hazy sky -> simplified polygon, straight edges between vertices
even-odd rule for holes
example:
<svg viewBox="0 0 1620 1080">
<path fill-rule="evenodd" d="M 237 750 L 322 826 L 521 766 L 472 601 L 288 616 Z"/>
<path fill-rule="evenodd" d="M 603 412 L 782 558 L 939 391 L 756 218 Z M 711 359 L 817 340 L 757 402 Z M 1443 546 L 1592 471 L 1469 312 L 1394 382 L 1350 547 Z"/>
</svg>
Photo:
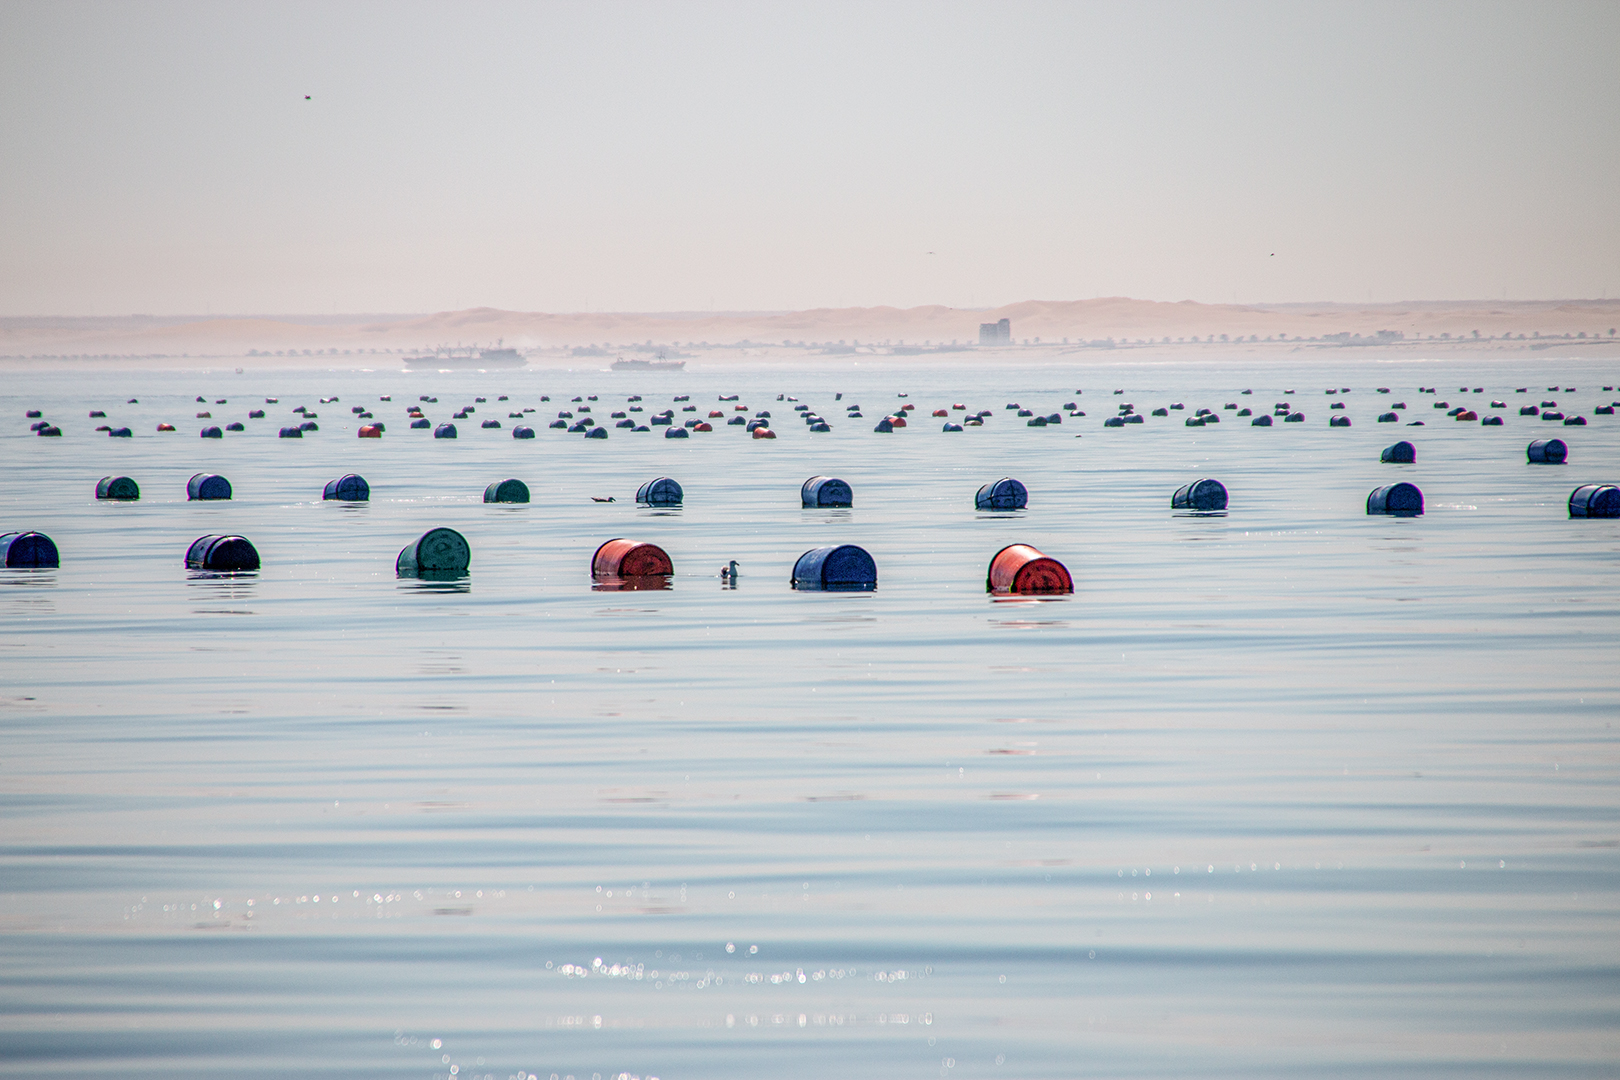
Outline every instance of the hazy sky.
<svg viewBox="0 0 1620 1080">
<path fill-rule="evenodd" d="M 34 3 L 0 0 L 0 314 L 417 311 L 484 305 L 530 310 L 786 309 L 828 305 L 992 304 L 1109 295 L 1214 301 L 1620 296 L 1620 3 L 1030 3 L 448 4 Z"/>
</svg>

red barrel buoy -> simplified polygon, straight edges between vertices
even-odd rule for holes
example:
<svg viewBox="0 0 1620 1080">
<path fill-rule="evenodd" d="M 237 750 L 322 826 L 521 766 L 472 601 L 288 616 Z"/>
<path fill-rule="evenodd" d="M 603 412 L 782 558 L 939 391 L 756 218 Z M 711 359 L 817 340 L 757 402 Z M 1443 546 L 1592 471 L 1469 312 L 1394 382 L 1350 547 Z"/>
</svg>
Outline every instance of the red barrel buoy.
<svg viewBox="0 0 1620 1080">
<path fill-rule="evenodd" d="M 1000 550 L 990 562 L 987 577 L 987 590 L 994 593 L 1039 594 L 1065 594 L 1073 592 L 1073 583 L 1069 572 L 1062 564 L 1029 545 L 1015 544 Z"/>
<path fill-rule="evenodd" d="M 673 575 L 673 566 L 670 557 L 657 545 L 621 538 L 608 541 L 597 549 L 592 559 L 592 576 L 598 579 L 654 577 Z"/>
<path fill-rule="evenodd" d="M 361 426 L 358 430 L 358 438 L 381 438 L 383 433 L 383 429 L 381 425 L 371 424 Z"/>
</svg>

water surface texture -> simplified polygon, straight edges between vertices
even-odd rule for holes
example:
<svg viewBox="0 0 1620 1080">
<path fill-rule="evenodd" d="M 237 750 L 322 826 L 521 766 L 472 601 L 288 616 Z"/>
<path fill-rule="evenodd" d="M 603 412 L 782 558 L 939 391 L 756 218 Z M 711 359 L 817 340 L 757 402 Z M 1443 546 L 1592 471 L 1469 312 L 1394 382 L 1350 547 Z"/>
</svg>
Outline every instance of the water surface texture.
<svg viewBox="0 0 1620 1080">
<path fill-rule="evenodd" d="M 1620 716 L 1620 521 L 1569 520 L 1565 500 L 1578 484 L 1620 481 L 1620 422 L 1592 410 L 1617 398 L 1613 363 L 1564 358 L 1384 364 L 1307 362 L 981 367 L 944 363 L 700 368 L 676 375 L 594 371 L 17 374 L 0 394 L 0 530 L 38 528 L 58 542 L 61 568 L 0 574 L 0 1073 L 42 1077 L 537 1077 L 1612 1076 L 1620 1056 L 1620 762 L 1613 725 Z M 776 441 L 727 426 L 681 441 L 617 430 L 600 442 L 543 426 L 583 403 L 602 424 L 635 392 L 645 409 L 770 410 Z M 1015 541 L 1064 561 L 1077 585 L 1068 599 L 991 599 L 986 564 Z M 879 566 L 872 594 L 794 593 L 787 582 L 800 553 L 833 542 L 863 545 Z M 593 588 L 590 555 L 615 536 L 660 544 L 677 569 L 667 591 Z M 434 525 L 468 537 L 472 571 L 461 581 L 397 580 L 394 555 Z M 212 577 L 183 568 L 189 542 L 211 532 L 248 536 L 264 559 L 258 574 Z M 1423 489 L 1422 518 L 1367 517 L 1367 492 L 1402 479 Z M 1208 475 L 1231 492 L 1224 517 L 1172 513 L 1171 492 Z M 453 442 L 408 429 L 404 408 L 424 393 L 435 424 L 483 396 Z M 976 512 L 974 491 L 1007 474 L 1029 486 L 1026 511 Z M 802 509 L 799 485 L 816 473 L 850 481 L 852 509 Z M 663 474 L 685 488 L 681 509 L 637 508 L 634 490 Z M 370 481 L 369 504 L 322 503 L 322 484 L 350 471 Z M 957 403 L 995 413 L 982 428 L 944 434 L 930 412 Z M 231 479 L 231 502 L 187 503 L 186 478 L 205 470 Z M 1527 466 L 1526 443 L 1555 435 L 1571 445 L 1566 466 Z M 1101 426 L 1120 404 L 1187 407 L 1121 430 Z M 112 473 L 139 481 L 139 503 L 96 502 L 95 481 Z M 1283 400 L 1307 419 L 1258 430 L 1223 405 L 1269 413 Z M 485 505 L 484 487 L 512 476 L 530 486 L 529 505 Z M 1435 401 L 1486 411 L 1506 400 L 1502 429 L 1451 420 Z M 1517 414 L 1545 398 L 1590 422 L 1580 429 Z M 1006 404 L 1049 415 L 1073 400 L 1089 415 L 1031 429 Z M 874 434 L 877 418 L 909 400 L 918 407 L 905 431 Z M 1378 450 L 1402 437 L 1417 444 L 1416 465 L 1381 465 Z M 318 413 L 319 432 L 278 440 L 298 404 Z M 819 410 L 834 430 L 811 434 L 781 393 Z M 387 424 L 382 440 L 356 439 L 355 404 Z M 29 434 L 26 407 L 62 425 L 61 439 Z M 204 441 L 197 430 L 234 419 L 248 430 Z M 1374 422 L 1395 400 L 1407 403 L 1400 425 Z M 523 406 L 537 439 L 510 438 Z M 1200 406 L 1224 422 L 1186 428 Z"/>
</svg>

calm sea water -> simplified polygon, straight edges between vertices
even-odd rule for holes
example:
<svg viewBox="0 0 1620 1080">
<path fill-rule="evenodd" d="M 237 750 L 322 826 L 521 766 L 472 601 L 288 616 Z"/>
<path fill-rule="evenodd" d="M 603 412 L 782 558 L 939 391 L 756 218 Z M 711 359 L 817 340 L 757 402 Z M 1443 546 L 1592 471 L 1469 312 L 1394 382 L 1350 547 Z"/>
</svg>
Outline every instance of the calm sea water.
<svg viewBox="0 0 1620 1080">
<path fill-rule="evenodd" d="M 550 369 L 500 373 L 280 372 L 12 374 L 0 395 L 0 528 L 45 530 L 61 547 L 60 570 L 0 573 L 0 1073 L 44 1077 L 887 1077 L 1615 1075 L 1620 1055 L 1619 521 L 1569 521 L 1564 501 L 1578 483 L 1620 481 L 1620 420 L 1590 415 L 1620 376 L 1613 363 L 1563 358 L 1382 363 L 1306 361 L 983 367 L 934 363 L 706 366 L 677 375 Z M 606 443 L 543 428 L 571 396 L 595 393 L 598 420 L 639 392 L 649 413 L 688 393 L 704 415 L 728 392 L 774 415 L 775 443 L 726 427 L 682 442 L 614 430 Z M 1030 542 L 1071 568 L 1073 598 L 994 601 L 983 591 L 987 560 L 1009 542 Z M 667 592 L 594 591 L 588 561 L 599 543 L 620 535 L 663 545 L 678 570 Z M 880 567 L 873 595 L 804 595 L 787 587 L 798 554 L 838 541 L 865 545 Z M 472 543 L 471 576 L 452 584 L 396 580 L 392 559 L 409 539 L 444 524 Z M 249 536 L 265 560 L 258 575 L 206 578 L 182 568 L 189 541 L 217 531 Z M 1305 423 L 1184 428 L 1194 408 L 1288 400 Z M 1428 513 L 1408 521 L 1367 517 L 1367 491 L 1400 478 L 1423 488 Z M 404 407 L 426 392 L 433 420 L 486 396 L 453 443 L 406 429 Z M 1171 491 L 1205 475 L 1230 489 L 1226 517 L 1176 516 Z M 852 510 L 802 510 L 798 485 L 819 472 L 854 485 Z M 1003 474 L 1029 485 L 1026 512 L 976 513 L 973 491 Z M 1433 400 L 1480 408 L 1494 396 L 1511 405 L 1501 430 L 1448 420 Z M 634 489 L 661 474 L 685 486 L 682 510 L 636 508 Z M 984 428 L 946 435 L 928 412 L 957 402 L 996 413 Z M 1189 408 L 1121 431 L 1100 426 L 1120 401 Z M 322 484 L 349 471 L 371 482 L 369 504 L 321 503 Z M 185 479 L 202 470 L 230 477 L 231 502 L 187 503 Z M 1554 434 L 1571 444 L 1565 467 L 1527 467 L 1525 443 Z M 204 409 L 222 426 L 256 406 L 270 416 L 219 442 L 196 438 Z M 1030 430 L 1005 404 L 1051 413 L 1073 399 L 1089 416 Z M 530 485 L 529 506 L 483 505 L 482 488 L 510 476 Z M 1545 398 L 1592 421 L 1573 429 L 1516 415 Z M 96 503 L 96 479 L 134 476 L 140 503 Z M 919 419 L 893 436 L 870 430 L 903 391 Z M 299 443 L 274 437 L 302 403 L 322 427 Z M 811 435 L 778 393 L 801 398 L 835 428 Z M 1380 465 L 1377 451 L 1400 437 L 1417 444 L 1417 465 Z M 356 440 L 353 404 L 388 423 L 383 440 Z M 528 405 L 538 438 L 514 442 L 507 413 Z M 62 424 L 60 440 L 29 435 L 27 406 Z M 1397 399 L 1424 428 L 1373 423 Z M 93 433 L 101 422 L 133 426 L 130 441 Z M 1335 399 L 1356 426 L 1326 426 Z"/>
</svg>

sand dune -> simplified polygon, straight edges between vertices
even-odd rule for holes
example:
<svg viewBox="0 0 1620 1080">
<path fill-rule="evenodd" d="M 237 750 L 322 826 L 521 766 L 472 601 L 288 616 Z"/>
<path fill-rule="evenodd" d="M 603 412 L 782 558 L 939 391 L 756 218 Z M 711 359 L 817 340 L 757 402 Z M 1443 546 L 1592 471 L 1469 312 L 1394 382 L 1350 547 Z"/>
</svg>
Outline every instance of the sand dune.
<svg viewBox="0 0 1620 1080">
<path fill-rule="evenodd" d="M 264 353 L 329 354 L 411 351 L 443 344 L 504 343 L 528 350 L 563 349 L 591 345 L 620 349 L 651 343 L 691 349 L 751 343 L 762 345 L 840 343 L 928 345 L 977 343 L 979 323 L 1009 318 L 1015 341 L 1043 344 L 1202 338 L 1278 340 L 1341 334 L 1374 337 L 1380 331 L 1400 333 L 1408 340 L 1486 337 L 1582 334 L 1607 340 L 1620 324 L 1620 301 L 1606 300 L 1227 305 L 1111 297 L 1073 301 L 1028 300 L 983 311 L 938 306 L 819 309 L 788 312 L 552 313 L 477 308 L 429 315 L 78 318 L 0 318 L 0 357 L 234 357 Z"/>
</svg>

